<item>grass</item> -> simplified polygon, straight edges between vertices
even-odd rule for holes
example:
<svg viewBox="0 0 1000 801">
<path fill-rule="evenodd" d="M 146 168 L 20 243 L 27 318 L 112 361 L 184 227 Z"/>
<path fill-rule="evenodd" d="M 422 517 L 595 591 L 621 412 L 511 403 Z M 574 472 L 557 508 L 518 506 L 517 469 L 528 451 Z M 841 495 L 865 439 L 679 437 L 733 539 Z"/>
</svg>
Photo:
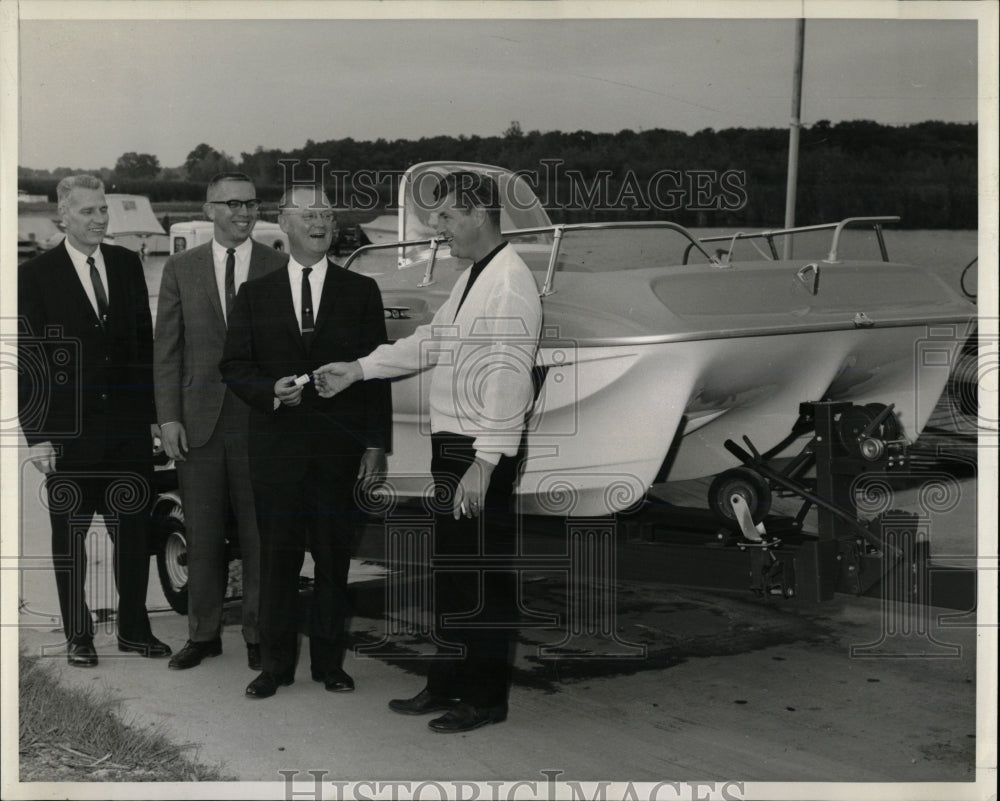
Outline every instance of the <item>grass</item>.
<svg viewBox="0 0 1000 801">
<path fill-rule="evenodd" d="M 61 685 L 52 668 L 36 659 L 19 654 L 19 755 L 20 782 L 140 782 L 223 781 L 231 779 L 215 768 L 202 765 L 184 753 L 190 746 L 174 745 L 161 732 L 129 724 L 118 715 L 118 703 L 108 696 Z"/>
</svg>

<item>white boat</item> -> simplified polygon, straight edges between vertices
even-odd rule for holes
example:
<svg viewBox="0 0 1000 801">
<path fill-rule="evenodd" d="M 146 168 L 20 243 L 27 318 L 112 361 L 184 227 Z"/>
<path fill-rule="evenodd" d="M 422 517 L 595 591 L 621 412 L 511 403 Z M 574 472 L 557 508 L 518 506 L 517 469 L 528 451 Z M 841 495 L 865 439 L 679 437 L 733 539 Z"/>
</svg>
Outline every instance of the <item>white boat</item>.
<svg viewBox="0 0 1000 801">
<path fill-rule="evenodd" d="M 856 218 L 826 225 L 739 235 L 717 256 L 714 241 L 701 242 L 677 223 L 660 222 L 553 225 L 525 180 L 495 166 L 435 162 L 413 166 L 401 180 L 399 231 L 429 231 L 428 202 L 414 189 L 433 185 L 420 177 L 464 169 L 482 170 L 498 178 L 505 201 L 502 228 L 535 274 L 544 309 L 543 331 L 535 367 L 540 386 L 528 423 L 528 458 L 517 490 L 524 513 L 579 516 L 605 515 L 634 507 L 654 483 L 711 476 L 740 464 L 723 443 L 749 435 L 762 453 L 788 438 L 804 401 L 850 401 L 856 404 L 893 404 L 904 437 L 915 440 L 937 403 L 976 308 L 929 270 L 887 260 L 842 258 L 849 228 L 865 228 L 849 242 L 885 249 L 880 226 L 896 218 Z M 404 242 L 358 249 L 346 266 L 375 276 L 383 295 L 390 340 L 401 338 L 431 318 L 469 262 L 457 260 L 433 239 L 404 237 Z M 427 493 L 430 453 L 426 378 L 418 373 L 393 385 L 394 424 L 389 484 L 402 497 Z M 824 237 L 825 247 L 818 255 L 781 260 L 772 244 L 784 237 Z"/>
</svg>

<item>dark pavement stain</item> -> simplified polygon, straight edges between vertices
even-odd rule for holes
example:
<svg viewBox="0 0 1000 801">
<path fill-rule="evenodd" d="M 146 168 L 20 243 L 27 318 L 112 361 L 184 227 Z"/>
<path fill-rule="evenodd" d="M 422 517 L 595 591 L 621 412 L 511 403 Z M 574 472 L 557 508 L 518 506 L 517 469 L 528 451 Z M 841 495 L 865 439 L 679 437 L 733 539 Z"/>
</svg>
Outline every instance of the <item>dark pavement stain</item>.
<svg viewBox="0 0 1000 801">
<path fill-rule="evenodd" d="M 694 590 L 640 582 L 618 583 L 599 592 L 570 587 L 557 575 L 521 584 L 524 619 L 553 614 L 559 622 L 553 626 L 528 625 L 520 628 L 513 680 L 517 685 L 550 693 L 558 692 L 559 686 L 597 678 L 630 675 L 646 671 L 668 669 L 692 659 L 746 653 L 782 644 L 803 643 L 822 645 L 834 637 L 824 615 L 817 615 L 793 601 L 758 599 L 750 593 Z M 432 649 L 427 641 L 396 618 L 394 630 L 407 633 L 383 638 L 384 623 L 366 630 L 352 629 L 353 646 L 363 646 L 363 653 L 416 675 L 426 675 Z M 372 587 L 366 593 L 355 590 L 355 608 L 358 613 L 378 621 L 384 620 L 384 594 Z"/>
</svg>

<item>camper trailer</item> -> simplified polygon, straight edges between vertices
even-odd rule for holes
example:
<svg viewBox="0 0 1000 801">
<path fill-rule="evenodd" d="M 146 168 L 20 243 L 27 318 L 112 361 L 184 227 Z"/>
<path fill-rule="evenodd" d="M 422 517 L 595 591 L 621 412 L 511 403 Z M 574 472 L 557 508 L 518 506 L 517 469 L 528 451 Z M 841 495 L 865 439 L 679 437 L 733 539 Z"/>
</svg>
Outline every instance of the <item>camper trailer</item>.
<svg viewBox="0 0 1000 801">
<path fill-rule="evenodd" d="M 170 254 L 177 253 L 210 241 L 213 235 L 213 222 L 205 220 L 192 221 L 175 223 L 170 228 Z M 252 234 L 252 239 L 280 251 L 288 252 L 288 240 L 287 236 L 276 223 L 257 221 Z"/>
<path fill-rule="evenodd" d="M 167 235 L 153 211 L 148 196 L 125 194 L 105 194 L 109 220 L 104 242 L 122 246 L 145 254 L 164 253 L 168 251 Z M 65 235 L 61 221 L 54 215 L 38 214 L 19 215 L 18 222 L 19 240 L 31 240 L 37 243 L 38 252 L 50 249 L 61 243 Z"/>
<path fill-rule="evenodd" d="M 108 205 L 109 223 L 105 241 L 144 253 L 158 253 L 167 251 L 166 233 L 153 211 L 148 197 L 142 195 L 122 194 L 106 194 L 106 200 Z"/>
</svg>

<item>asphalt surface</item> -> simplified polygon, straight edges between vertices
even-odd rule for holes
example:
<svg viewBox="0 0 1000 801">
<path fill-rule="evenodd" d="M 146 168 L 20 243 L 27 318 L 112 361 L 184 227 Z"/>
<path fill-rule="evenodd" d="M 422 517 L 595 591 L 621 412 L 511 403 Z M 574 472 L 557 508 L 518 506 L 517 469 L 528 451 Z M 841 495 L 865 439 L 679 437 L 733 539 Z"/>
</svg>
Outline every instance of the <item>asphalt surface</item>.
<svg viewBox="0 0 1000 801">
<path fill-rule="evenodd" d="M 841 596 L 821 605 L 797 599 L 757 599 L 746 591 L 712 592 L 617 576 L 597 599 L 611 615 L 582 626 L 570 611 L 596 601 L 567 584 L 558 570 L 526 573 L 521 584 L 528 625 L 520 631 L 508 721 L 461 735 L 439 735 L 426 728 L 427 717 L 403 717 L 387 709 L 388 699 L 413 695 L 422 687 L 429 651 L 411 606 L 387 603 L 388 576 L 381 565 L 359 559 L 351 569 L 355 611 L 350 627 L 355 647 L 344 666 L 358 683 L 355 693 L 332 694 L 310 679 L 304 643 L 295 683 L 265 701 L 245 698 L 244 687 L 256 675 L 247 668 L 238 623 L 223 630 L 224 653 L 189 671 L 168 671 L 166 661 L 117 654 L 112 622 L 98 627 L 99 666 L 90 670 L 67 666 L 56 626 L 54 584 L 44 562 L 46 529 L 25 503 L 24 550 L 19 638 L 22 650 L 47 657 L 66 684 L 104 690 L 120 701 L 125 720 L 156 727 L 234 780 L 261 783 L 263 796 L 283 797 L 283 776 L 318 771 L 338 780 L 527 780 L 543 783 L 553 770 L 561 781 L 675 781 L 706 778 L 752 782 L 972 782 L 977 764 L 986 765 L 994 751 L 977 737 L 977 691 L 990 693 L 991 683 L 977 683 L 976 630 L 971 616 L 872 598 Z M 168 609 L 153 578 L 148 599 L 155 634 L 177 650 L 186 640 L 186 619 Z M 110 607 L 108 564 L 95 529 L 90 587 L 95 608 Z"/>
<path fill-rule="evenodd" d="M 358 684 L 354 694 L 332 694 L 310 679 L 305 658 L 294 683 L 263 702 L 244 697 L 244 687 L 256 675 L 248 669 L 234 609 L 223 633 L 224 653 L 189 671 L 168 671 L 165 661 L 117 654 L 112 619 L 99 624 L 99 667 L 71 669 L 64 660 L 39 475 L 21 462 L 17 635 L 21 650 L 47 658 L 67 685 L 100 689 L 121 702 L 122 716 L 137 725 L 156 727 L 235 781 L 261 783 L 204 787 L 85 788 L 31 787 L 22 798 L 193 796 L 287 797 L 284 775 L 310 782 L 309 770 L 328 780 L 528 780 L 544 788 L 548 775 L 564 782 L 693 780 L 838 783 L 827 797 L 859 798 L 856 782 L 876 782 L 883 796 L 910 798 L 905 783 L 934 783 L 933 799 L 980 797 L 971 782 L 995 769 L 995 684 L 996 650 L 978 648 L 974 616 L 882 599 L 839 596 L 827 603 L 755 597 L 746 591 L 708 591 L 658 582 L 620 572 L 609 578 L 602 595 L 582 597 L 556 570 L 525 573 L 521 588 L 528 624 L 519 634 L 508 721 L 460 735 L 435 735 L 424 718 L 395 715 L 386 706 L 388 699 L 413 695 L 422 687 L 429 652 L 413 609 L 386 599 L 391 580 L 374 547 L 352 566 L 355 613 L 350 625 L 355 647 L 344 664 Z M 894 488 L 893 506 L 928 513 L 935 558 L 963 567 L 977 564 L 977 520 L 995 530 L 993 520 L 981 517 L 976 470 L 937 469 Z M 115 598 L 105 534 L 98 524 L 90 534 L 89 596 L 94 609 L 114 609 Z M 187 638 L 187 619 L 168 609 L 151 565 L 148 605 L 155 634 L 178 650 Z M 660 497 L 682 503 L 704 493 L 697 485 L 662 487 Z M 609 615 L 581 626 L 573 611 L 598 602 Z M 660 557 L 651 543 L 647 568 Z M 566 785 L 554 797 L 571 797 Z"/>
</svg>

